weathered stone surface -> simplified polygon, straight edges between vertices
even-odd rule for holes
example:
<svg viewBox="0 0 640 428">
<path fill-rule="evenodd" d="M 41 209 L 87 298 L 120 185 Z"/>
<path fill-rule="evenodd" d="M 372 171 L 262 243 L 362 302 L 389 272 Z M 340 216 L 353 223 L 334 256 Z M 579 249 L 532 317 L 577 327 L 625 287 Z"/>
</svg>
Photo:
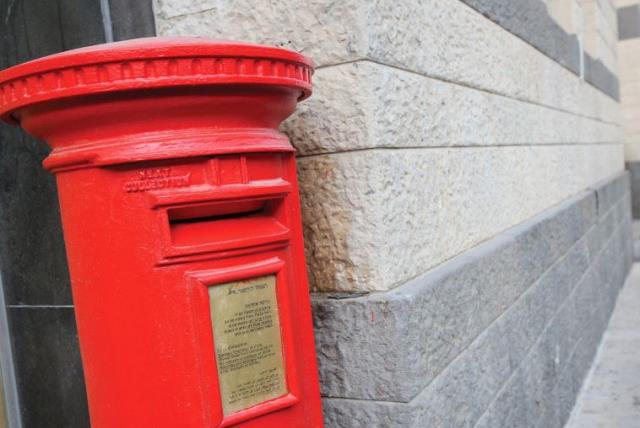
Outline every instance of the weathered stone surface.
<svg viewBox="0 0 640 428">
<path fill-rule="evenodd" d="M 621 137 L 620 128 L 617 124 L 608 123 L 485 92 L 367 61 L 361 61 L 318 70 L 315 76 L 316 89 L 313 97 L 301 104 L 293 118 L 286 122 L 284 129 L 302 155 L 353 150 L 376 147 L 425 147 L 544 144 L 609 143 L 619 142 Z"/>
<path fill-rule="evenodd" d="M 576 75 L 519 38 L 490 22 L 480 14 L 460 2 L 434 1 L 425 3 L 418 0 L 398 3 L 391 0 L 378 0 L 373 3 L 375 12 L 370 16 L 370 28 L 380 28 L 386 31 L 372 31 L 369 57 L 379 62 L 404 68 L 424 74 L 517 98 L 552 106 L 590 116 L 597 110 L 596 104 L 602 102 L 615 109 L 616 101 L 590 85 L 583 85 Z M 593 97 L 596 103 L 582 103 L 579 99 L 586 96 Z M 615 121 L 615 117 L 603 110 L 599 113 Z M 544 82 L 544 85 L 532 85 L 525 83 L 531 81 Z M 529 79 L 520 79 L 524 69 Z"/>
<path fill-rule="evenodd" d="M 522 373 L 519 369 L 509 379 L 505 385 L 503 390 L 487 409 L 474 426 L 474 428 L 516 427 L 522 425 L 523 421 L 526 421 L 526 410 L 525 382 Z"/>
<path fill-rule="evenodd" d="M 542 1 L 520 0 L 513 0 L 506 2 L 502 2 L 490 0 L 461 0 L 501 26 L 526 41 L 576 74 L 580 73 L 579 43 L 575 34 L 569 34 L 562 29 L 549 14 L 546 4 Z"/>
<path fill-rule="evenodd" d="M 408 401 L 455 358 L 468 344 L 502 313 L 588 230 L 595 222 L 595 196 L 587 193 L 508 231 L 435 269 L 431 272 L 387 293 L 373 293 L 366 297 L 336 300 L 332 295 L 316 294 L 313 299 L 316 337 L 323 391 L 325 396 L 399 400 Z M 586 250 L 570 259 L 575 270 L 585 269 L 587 255 Z M 548 308 L 556 307 L 553 298 L 548 304 Z M 560 289 L 571 280 L 561 280 Z M 520 339 L 516 335 L 514 345 Z"/>
<path fill-rule="evenodd" d="M 597 255 L 617 225 L 616 220 L 616 213 L 612 206 L 606 213 L 601 213 L 595 226 L 587 233 L 587 241 L 590 255 L 592 258 Z M 601 205 L 600 210 L 604 209 Z"/>
<path fill-rule="evenodd" d="M 337 2 L 331 2 L 324 0 L 312 0 L 304 2 L 303 6 L 295 0 L 282 0 L 263 2 L 248 0 L 228 0 L 216 1 L 204 0 L 181 2 L 166 0 L 155 0 L 156 22 L 157 34 L 162 36 L 195 35 L 223 39 L 239 40 L 280 46 L 298 51 L 312 57 L 318 65 L 333 64 L 364 57 L 367 49 L 367 3 L 362 0 L 349 0 Z"/>
<path fill-rule="evenodd" d="M 503 147 L 384 150 L 369 150 L 303 158 L 298 161 L 302 195 L 302 204 L 311 282 L 315 290 L 363 291 L 386 290 L 422 273 L 444 261 L 513 226 L 622 169 L 622 145 L 588 145 Z"/>
<path fill-rule="evenodd" d="M 598 205 L 598 215 L 601 216 L 616 206 L 617 203 L 629 189 L 629 174 L 625 171 L 612 179 L 610 177 L 595 183 L 590 187 L 595 191 Z M 620 221 L 619 220 L 616 220 L 616 224 Z"/>
<path fill-rule="evenodd" d="M 198 13 L 201 13 L 216 8 L 219 2 L 216 0 L 193 0 L 185 1 L 163 0 L 154 0 L 154 12 L 164 19 L 174 18 L 183 15 Z"/>
<path fill-rule="evenodd" d="M 183 7 L 164 0 L 156 0 L 156 26 L 158 35 L 199 35 L 217 38 L 244 40 L 287 47 L 309 55 L 322 67 L 365 58 L 418 73 L 515 98 L 549 106 L 611 122 L 617 122 L 617 103 L 591 85 L 584 85 L 576 75 L 526 42 L 495 24 L 461 2 L 441 0 L 426 2 L 418 0 L 398 2 L 392 0 L 328 2 L 324 0 L 307 1 L 302 9 L 294 0 L 282 0 L 271 2 L 229 1 L 216 2 L 215 7 L 199 6 L 200 2 L 187 2 L 194 11 L 183 15 Z M 525 69 L 529 79 L 520 78 Z"/>
<path fill-rule="evenodd" d="M 637 404 L 639 387 L 636 374 L 640 372 L 640 361 L 637 357 L 637 351 L 640 347 L 640 332 L 637 328 L 640 302 L 639 269 L 634 266 L 621 293 L 594 362 L 580 394 L 566 428 L 625 427 L 637 426 L 640 410 Z"/>
<path fill-rule="evenodd" d="M 629 252 L 630 230 L 625 174 L 611 181 L 603 182 L 583 196 L 567 202 L 565 207 L 548 211 L 534 221 L 499 236 L 514 245 L 513 236 L 529 235 L 529 253 L 523 250 L 522 255 L 534 260 L 550 250 L 543 250 L 549 240 L 562 239 L 556 232 L 568 229 L 562 215 L 581 224 L 570 238 L 549 255 L 551 269 L 540 266 L 537 280 L 488 322 L 479 335 L 470 337 L 471 342 L 460 347 L 433 378 L 413 359 L 402 360 L 404 354 L 423 356 L 433 353 L 435 349 L 424 349 L 419 345 L 437 340 L 439 333 L 430 331 L 460 319 L 467 320 L 448 341 L 482 323 L 482 315 L 457 312 L 460 303 L 496 296 L 470 293 L 466 297 L 456 293 L 441 276 L 436 283 L 415 281 L 390 292 L 346 299 L 333 299 L 323 296 L 314 296 L 314 314 L 323 318 L 321 328 L 316 324 L 317 339 L 323 383 L 327 367 L 322 364 L 325 338 L 321 330 L 329 328 L 340 335 L 329 338 L 333 347 L 337 341 L 354 342 L 353 348 L 334 349 L 331 359 L 338 357 L 336 365 L 347 364 L 341 379 L 349 385 L 333 398 L 325 398 L 325 413 L 328 427 L 400 426 L 404 427 L 447 426 L 505 427 L 510 426 L 561 427 L 567 417 L 615 301 L 616 294 L 628 271 L 629 263 L 622 253 Z M 508 291 L 510 283 L 501 281 L 500 269 L 513 270 L 494 250 L 475 254 L 471 251 L 444 265 L 429 275 L 448 270 L 452 276 L 469 268 L 470 262 L 496 264 L 492 271 L 499 290 Z M 598 212 L 618 222 L 602 246 L 593 253 L 587 247 L 587 230 L 597 228 L 595 200 L 597 191 L 620 195 L 618 199 L 602 198 L 613 204 L 608 210 L 601 206 Z M 413 397 L 394 396 L 389 403 L 373 396 L 359 397 L 353 392 L 364 387 L 357 383 L 378 382 L 370 391 L 391 391 L 390 382 L 412 386 L 411 378 L 425 376 L 424 389 Z M 371 347 L 362 354 L 376 354 L 376 346 L 381 346 L 378 356 L 384 359 L 390 351 L 386 364 L 376 363 L 375 357 L 361 361 L 369 373 L 358 372 L 358 379 L 348 377 L 349 370 L 362 370 L 348 365 L 357 360 L 358 336 L 372 338 Z M 438 308 L 448 307 L 450 318 L 431 321 L 406 322 L 401 319 L 431 313 Z M 458 286 L 472 289 L 474 275 L 458 275 Z M 434 289 L 441 288 L 451 301 L 433 301 Z M 487 311 L 486 301 L 480 301 L 476 312 Z M 492 282 L 486 275 L 477 281 Z M 426 336 L 417 334 L 417 330 L 428 331 Z M 530 268 L 514 269 L 520 272 L 529 272 Z M 351 352 L 353 360 L 344 359 Z M 341 319 L 342 326 L 332 324 Z M 490 241 L 482 246 L 492 248 Z M 341 381 L 338 375 L 333 386 Z M 535 244 L 542 252 L 536 253 Z"/>
<path fill-rule="evenodd" d="M 388 402 L 368 401 L 359 401 L 339 399 L 323 399 L 323 410 L 326 428 L 360 428 L 383 427 L 400 427 L 417 428 L 421 426 L 414 424 L 418 417 L 411 407 L 404 404 Z"/>
<path fill-rule="evenodd" d="M 140 0 L 136 1 L 124 0 L 109 0 L 108 4 L 110 9 L 113 37 L 115 41 L 124 40 L 142 37 L 150 37 L 155 35 L 155 30 L 154 13 L 151 0 Z M 172 2 L 175 4 L 183 4 L 189 2 Z"/>
</svg>

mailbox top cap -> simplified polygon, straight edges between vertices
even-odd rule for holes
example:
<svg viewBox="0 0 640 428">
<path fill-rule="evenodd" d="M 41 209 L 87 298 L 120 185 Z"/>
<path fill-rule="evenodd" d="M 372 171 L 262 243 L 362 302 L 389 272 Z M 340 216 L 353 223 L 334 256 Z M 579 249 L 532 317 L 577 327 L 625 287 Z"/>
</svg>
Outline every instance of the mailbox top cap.
<svg viewBox="0 0 640 428">
<path fill-rule="evenodd" d="M 313 72 L 313 62 L 308 58 L 295 52 L 280 48 L 239 42 L 214 40 L 195 37 L 156 38 L 152 37 L 98 45 L 63 52 L 20 64 L 0 72 L 0 117 L 11 122 L 10 112 L 35 103 L 74 96 L 139 89 L 163 88 L 181 86 L 199 86 L 233 84 L 245 84 L 292 87 L 301 90 L 300 100 L 311 95 L 311 76 Z"/>
</svg>

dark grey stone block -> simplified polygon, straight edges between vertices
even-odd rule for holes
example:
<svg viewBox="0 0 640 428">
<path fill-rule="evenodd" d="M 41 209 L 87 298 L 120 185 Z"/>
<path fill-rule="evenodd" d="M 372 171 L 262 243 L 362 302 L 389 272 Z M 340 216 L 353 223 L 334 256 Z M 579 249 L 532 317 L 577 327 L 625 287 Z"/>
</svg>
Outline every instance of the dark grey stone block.
<svg viewBox="0 0 640 428">
<path fill-rule="evenodd" d="M 546 347 L 544 341 L 538 341 L 519 369 L 523 372 L 524 386 L 523 384 L 525 413 L 519 423 L 510 426 L 525 426 L 534 427 L 544 421 L 543 426 L 550 428 L 557 425 L 557 418 L 555 389 L 558 373 L 554 350 Z M 510 425 L 495 425 L 505 427 Z"/>
<path fill-rule="evenodd" d="M 60 29 L 62 18 L 59 11 L 57 2 L 38 0 L 23 0 L 14 6 L 19 6 L 24 22 L 20 23 L 12 19 L 12 23 L 24 31 L 27 52 L 20 56 L 19 62 L 59 52 L 65 49 L 62 30 Z M 8 27 L 6 31 L 11 31 Z"/>
<path fill-rule="evenodd" d="M 41 162 L 49 151 L 45 145 L 8 126 L 1 126 L 0 134 L 0 255 L 6 300 L 7 304 L 54 305 L 67 305 L 72 303 L 66 260 L 64 243 L 61 229 L 56 188 L 54 177 L 42 169 Z"/>
<path fill-rule="evenodd" d="M 629 187 L 629 173 L 625 171 L 612 177 L 597 183 L 590 187 L 596 192 L 598 211 L 598 215 L 601 215 L 609 211 L 623 196 Z"/>
<path fill-rule="evenodd" d="M 618 34 L 619 40 L 625 40 L 640 37 L 640 5 L 633 5 L 617 9 L 618 23 Z"/>
<path fill-rule="evenodd" d="M 81 362 L 78 347 L 73 308 L 35 308 L 9 308 L 9 319 L 13 327 L 13 344 L 15 351 L 15 360 L 23 426 L 27 428 L 58 427 L 73 428 L 87 428 L 89 424 Z"/>
<path fill-rule="evenodd" d="M 593 259 L 600 251 L 605 243 L 622 222 L 626 222 L 628 227 L 630 227 L 630 202 L 628 189 L 629 183 L 628 178 L 628 174 L 617 175 L 617 179 L 609 180 L 605 181 L 594 187 L 596 195 L 598 209 L 598 219 L 596 224 L 587 234 L 588 245 L 590 253 Z M 630 250 L 623 249 L 621 254 L 627 254 Z"/>
<path fill-rule="evenodd" d="M 574 356 L 578 345 L 577 343 L 572 352 L 570 362 L 562 373 L 561 372 L 556 385 L 557 410 L 559 425 L 564 426 L 568 420 L 576 400 L 577 395 L 580 391 L 581 383 L 579 379 L 574 374 L 572 367 Z"/>
<path fill-rule="evenodd" d="M 636 161 L 626 163 L 626 168 L 630 175 L 631 191 L 631 198 L 632 214 L 634 219 L 640 219 L 640 162 Z"/>
<path fill-rule="evenodd" d="M 581 276 L 580 271 L 588 268 L 587 244 L 582 240 L 513 305 L 475 340 L 455 359 L 413 400 L 407 404 L 395 403 L 394 412 L 416 414 L 414 419 L 404 416 L 416 426 L 471 426 L 478 421 L 486 424 L 498 421 L 520 421 L 514 425 L 492 425 L 497 426 L 525 426 L 521 422 L 528 419 L 535 408 L 536 395 L 531 398 L 533 404 L 526 400 L 520 402 L 520 406 L 509 410 L 501 404 L 500 393 L 518 394 L 518 388 L 523 388 L 522 393 L 525 398 L 532 394 L 541 394 L 545 391 L 553 391 L 553 385 L 543 385 L 537 390 L 527 391 L 525 387 L 539 377 L 530 371 L 535 364 L 540 364 L 538 372 L 547 370 L 551 360 L 542 360 L 537 355 L 527 356 L 556 311 Z M 335 400 L 324 412 L 334 414 L 328 419 L 337 420 L 336 414 L 357 413 L 352 407 L 364 406 L 367 410 L 362 410 L 357 423 L 353 425 L 343 421 L 340 426 L 375 426 L 376 419 L 365 420 L 369 415 L 380 416 L 372 408 L 377 401 Z M 551 382 L 553 376 L 547 374 L 545 382 Z M 385 406 L 377 412 L 388 411 L 389 407 Z M 507 379 L 517 379 L 514 386 Z M 392 426 L 410 426 L 406 425 L 387 425 Z"/>
<path fill-rule="evenodd" d="M 585 52 L 583 53 L 584 69 L 584 79 L 598 89 L 618 102 L 620 98 L 619 81 L 617 76 L 610 70 L 607 67 L 601 60 L 595 59 Z"/>
<path fill-rule="evenodd" d="M 413 407 L 403 403 L 399 403 L 361 400 L 363 401 L 336 398 L 327 398 L 323 400 L 323 409 L 325 425 L 326 428 L 356 428 L 389 427 L 418 428 L 422 426 L 418 424 L 418 414 Z"/>
<path fill-rule="evenodd" d="M 474 426 L 474 428 L 513 427 L 526 426 L 527 414 L 525 387 L 525 381 L 522 371 L 517 370 L 509 379 L 500 393 L 487 409 Z"/>
</svg>

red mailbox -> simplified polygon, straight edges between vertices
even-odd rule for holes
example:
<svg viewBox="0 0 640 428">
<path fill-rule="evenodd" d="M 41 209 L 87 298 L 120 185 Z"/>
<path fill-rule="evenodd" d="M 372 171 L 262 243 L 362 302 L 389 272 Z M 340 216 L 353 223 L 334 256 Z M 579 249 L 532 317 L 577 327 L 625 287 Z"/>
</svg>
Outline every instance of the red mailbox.
<svg viewBox="0 0 640 428">
<path fill-rule="evenodd" d="M 158 39 L 150 38 L 78 49 L 22 64 L 0 73 L 0 116 L 48 143 L 54 149 L 43 165 L 56 175 L 92 423 L 93 428 L 322 427 L 322 421 L 302 237 L 294 149 L 277 127 L 311 91 L 312 62 L 304 56 L 279 48 L 202 39 Z"/>
</svg>

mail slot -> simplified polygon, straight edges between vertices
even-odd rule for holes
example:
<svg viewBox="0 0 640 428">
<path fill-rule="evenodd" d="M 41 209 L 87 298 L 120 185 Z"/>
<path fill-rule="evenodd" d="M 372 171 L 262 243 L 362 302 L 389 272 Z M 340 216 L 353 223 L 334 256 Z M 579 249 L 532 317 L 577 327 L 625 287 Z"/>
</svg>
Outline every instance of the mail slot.
<svg viewBox="0 0 640 428">
<path fill-rule="evenodd" d="M 50 144 L 52 151 L 43 164 L 56 176 L 92 424 L 93 428 L 157 427 L 322 427 L 322 420 L 304 255 L 294 149 L 277 127 L 311 91 L 312 62 L 300 54 L 273 47 L 202 39 L 152 38 L 95 46 L 46 57 L 0 72 L 0 117 Z"/>
</svg>

